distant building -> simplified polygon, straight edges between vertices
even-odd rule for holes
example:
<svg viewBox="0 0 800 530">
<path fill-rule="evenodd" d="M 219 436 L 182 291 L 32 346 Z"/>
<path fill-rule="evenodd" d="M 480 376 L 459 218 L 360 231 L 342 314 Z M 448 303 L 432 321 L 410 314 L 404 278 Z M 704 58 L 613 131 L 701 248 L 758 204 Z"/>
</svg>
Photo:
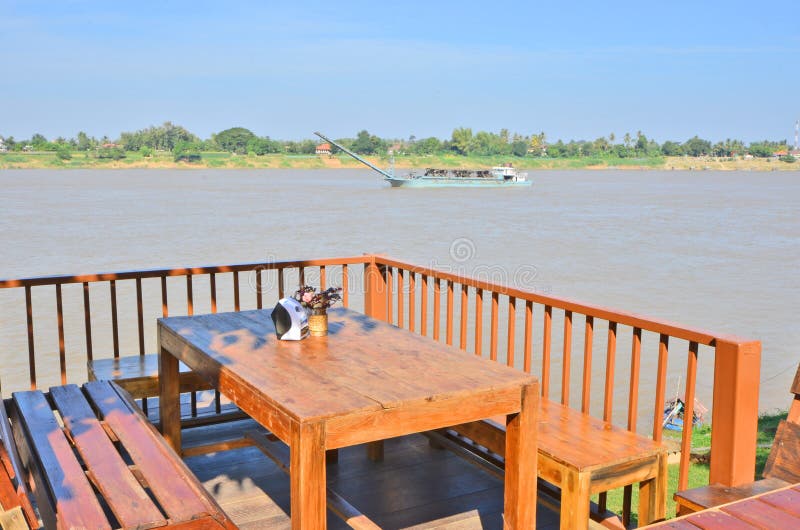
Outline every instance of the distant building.
<svg viewBox="0 0 800 530">
<path fill-rule="evenodd" d="M 111 149 L 120 147 L 121 146 L 115 143 L 105 143 L 101 145 L 102 148 L 107 149 Z"/>
<path fill-rule="evenodd" d="M 8 151 L 8 149 L 3 138 L 4 137 L 0 137 L 0 152 L 4 153 Z"/>
<path fill-rule="evenodd" d="M 328 143 L 323 143 L 319 145 L 317 145 L 315 150 L 315 154 L 320 155 L 330 155 L 331 153 L 331 145 Z"/>
<path fill-rule="evenodd" d="M 388 154 L 395 154 L 400 152 L 403 148 L 403 144 L 401 143 L 396 143 L 392 145 L 387 150 Z"/>
</svg>

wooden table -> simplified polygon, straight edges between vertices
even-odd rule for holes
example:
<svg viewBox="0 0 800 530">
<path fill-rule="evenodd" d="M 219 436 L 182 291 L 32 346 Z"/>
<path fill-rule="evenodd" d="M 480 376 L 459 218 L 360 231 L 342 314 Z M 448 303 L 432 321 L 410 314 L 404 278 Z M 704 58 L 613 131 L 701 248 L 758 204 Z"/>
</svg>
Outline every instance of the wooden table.
<svg viewBox="0 0 800 530">
<path fill-rule="evenodd" d="M 345 308 L 329 311 L 329 335 L 297 341 L 277 341 L 269 309 L 162 319 L 158 320 L 160 407 L 163 435 L 179 453 L 181 447 L 178 360 L 182 361 L 290 447 L 292 529 L 324 529 L 326 525 L 326 484 L 325 451 L 468 422 L 499 415 L 506 415 L 506 464 L 504 517 L 506 529 L 535 529 L 536 503 L 536 413 L 538 401 L 538 383 L 535 377 L 465 353 Z"/>
<path fill-rule="evenodd" d="M 800 483 L 790 485 L 780 489 L 719 506 L 703 510 L 689 515 L 646 527 L 665 529 L 692 530 L 704 529 L 708 530 L 795 529 L 800 528 Z"/>
</svg>

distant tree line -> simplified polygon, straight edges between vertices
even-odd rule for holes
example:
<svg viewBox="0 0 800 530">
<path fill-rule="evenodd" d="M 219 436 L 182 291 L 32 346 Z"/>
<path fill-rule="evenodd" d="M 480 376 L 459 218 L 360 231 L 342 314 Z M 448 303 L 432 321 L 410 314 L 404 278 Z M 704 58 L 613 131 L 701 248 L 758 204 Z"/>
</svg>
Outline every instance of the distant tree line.
<svg viewBox="0 0 800 530">
<path fill-rule="evenodd" d="M 429 155 L 452 154 L 467 156 L 547 157 L 552 158 L 597 157 L 638 158 L 669 156 L 691 156 L 730 157 L 748 155 L 755 157 L 771 157 L 777 152 L 790 151 L 787 141 L 764 141 L 747 144 L 740 140 L 728 139 L 714 143 L 696 136 L 682 142 L 668 140 L 660 144 L 639 131 L 634 136 L 626 132 L 620 140 L 614 133 L 592 140 L 548 141 L 544 132 L 527 136 L 501 129 L 499 133 L 480 131 L 473 133 L 472 128 L 460 127 L 453 130 L 450 138 L 443 140 L 435 137 L 399 139 L 384 139 L 363 130 L 353 138 L 342 138 L 335 141 L 357 153 L 367 155 L 384 155 L 390 152 L 397 155 Z M 130 132 L 122 132 L 117 140 L 105 137 L 98 139 L 82 131 L 73 138 L 60 137 L 50 140 L 37 133 L 29 139 L 17 140 L 12 136 L 0 137 L 0 145 L 11 151 L 54 151 L 62 159 L 70 158 L 72 152 L 83 152 L 99 158 L 124 158 L 128 152 L 138 152 L 149 157 L 155 152 L 170 152 L 176 160 L 199 161 L 202 152 L 228 152 L 238 154 L 262 155 L 281 153 L 312 155 L 320 142 L 309 139 L 298 141 L 273 140 L 269 136 L 261 137 L 243 127 L 230 128 L 216 133 L 204 140 L 181 126 L 166 122 L 161 125 Z"/>
</svg>

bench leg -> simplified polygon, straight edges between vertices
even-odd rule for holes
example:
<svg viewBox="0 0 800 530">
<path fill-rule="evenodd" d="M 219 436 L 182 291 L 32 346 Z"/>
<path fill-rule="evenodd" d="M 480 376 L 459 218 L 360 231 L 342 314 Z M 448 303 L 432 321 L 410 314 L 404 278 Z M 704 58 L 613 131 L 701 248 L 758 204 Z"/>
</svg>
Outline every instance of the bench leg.
<svg viewBox="0 0 800 530">
<path fill-rule="evenodd" d="M 657 463 L 657 472 L 656 476 L 639 484 L 639 506 L 638 521 L 640 527 L 657 521 L 663 520 L 666 516 L 667 482 L 667 456 L 664 454 L 658 456 Z"/>
<path fill-rule="evenodd" d="M 367 455 L 368 459 L 374 462 L 379 462 L 383 461 L 384 457 L 384 440 L 379 440 L 377 441 L 367 443 Z"/>
<path fill-rule="evenodd" d="M 576 470 L 567 470 L 567 471 L 561 486 L 560 525 L 560 529 L 588 529 L 590 514 L 590 481 L 591 477 L 589 473 L 581 473 Z"/>
<path fill-rule="evenodd" d="M 291 519 L 291 530 L 304 530 L 308 529 L 325 530 L 327 521 L 326 514 L 326 469 L 325 462 L 326 456 L 324 434 L 324 426 L 319 423 L 313 424 L 293 424 L 291 430 L 290 461 Z"/>
</svg>

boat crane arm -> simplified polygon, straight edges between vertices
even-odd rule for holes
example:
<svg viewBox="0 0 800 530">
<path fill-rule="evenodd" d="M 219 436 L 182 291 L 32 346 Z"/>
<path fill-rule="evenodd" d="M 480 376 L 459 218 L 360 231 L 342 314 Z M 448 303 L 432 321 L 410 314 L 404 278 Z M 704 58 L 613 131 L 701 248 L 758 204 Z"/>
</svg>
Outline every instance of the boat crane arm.
<svg viewBox="0 0 800 530">
<path fill-rule="evenodd" d="M 313 133 L 323 140 L 335 146 L 353 158 L 385 176 L 387 178 L 391 179 L 395 178 L 393 174 L 388 173 L 388 172 L 381 169 L 364 159 L 358 155 L 332 140 L 328 138 L 319 132 L 315 132 Z"/>
</svg>

